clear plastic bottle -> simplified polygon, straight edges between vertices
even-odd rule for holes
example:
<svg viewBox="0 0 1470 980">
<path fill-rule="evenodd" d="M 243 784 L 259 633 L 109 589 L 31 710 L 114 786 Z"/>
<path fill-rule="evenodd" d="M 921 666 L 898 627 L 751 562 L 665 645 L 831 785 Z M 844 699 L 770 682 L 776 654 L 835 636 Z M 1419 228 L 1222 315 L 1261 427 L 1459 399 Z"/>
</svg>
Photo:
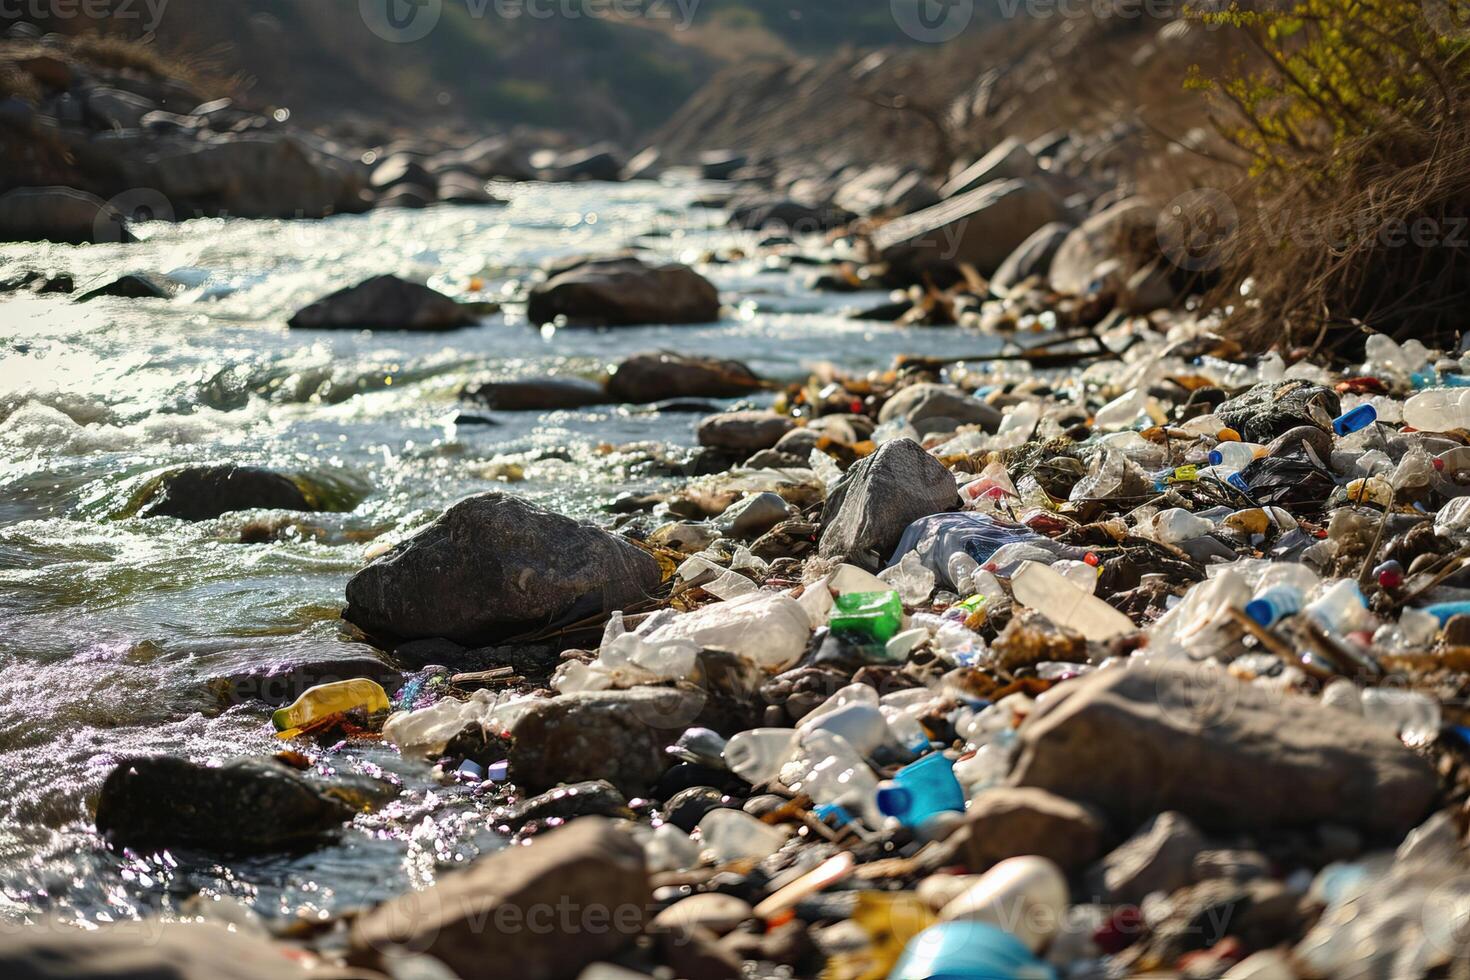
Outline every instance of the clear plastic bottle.
<svg viewBox="0 0 1470 980">
<path fill-rule="evenodd" d="M 1076 630 L 1088 639 L 1101 641 L 1136 631 L 1130 619 L 1100 599 L 1083 591 L 1046 565 L 1031 561 L 1022 563 L 1011 578 L 1012 592 L 1017 602 L 1041 612 L 1057 625 Z"/>
<path fill-rule="evenodd" d="M 1130 425 L 1145 411 L 1147 404 L 1147 391 L 1141 387 L 1133 389 L 1109 402 L 1097 411 L 1093 421 L 1094 427 L 1100 430 L 1109 430 L 1122 428 Z"/>
<path fill-rule="evenodd" d="M 1182 508 L 1170 508 L 1155 514 L 1152 520 L 1153 531 L 1158 541 L 1171 544 L 1192 540 L 1203 536 L 1215 530 L 1214 522 L 1198 516 Z"/>
<path fill-rule="evenodd" d="M 937 579 L 934 571 L 927 567 L 916 552 L 910 551 L 897 563 L 890 566 L 879 574 L 879 579 L 898 592 L 901 602 L 906 606 L 916 606 L 926 601 L 935 589 Z"/>
<path fill-rule="evenodd" d="M 1209 452 L 1209 461 L 1212 466 L 1222 466 L 1231 470 L 1239 470 L 1264 453 L 1266 448 L 1260 444 L 1230 441 L 1232 442 L 1222 442 Z"/>
<path fill-rule="evenodd" d="M 1065 875 L 1053 861 L 1039 856 L 1022 856 L 1003 860 L 982 875 L 978 881 L 944 906 L 938 915 L 942 921 L 972 921 L 985 922 L 1008 930 L 1034 951 L 1042 948 L 1062 927 L 1070 902 L 1070 891 Z"/>
<path fill-rule="evenodd" d="M 753 785 L 761 785 L 778 777 L 782 769 L 792 758 L 798 746 L 798 733 L 795 729 L 779 728 L 757 728 L 740 732 L 733 736 L 726 745 L 723 754 L 724 761 L 730 770 Z"/>
<path fill-rule="evenodd" d="M 1341 635 L 1356 629 L 1366 615 L 1366 601 L 1357 583 L 1350 579 L 1343 579 L 1327 589 L 1320 597 L 1305 607 L 1305 612 L 1312 617 L 1329 632 Z"/>
<path fill-rule="evenodd" d="M 744 860 L 760 860 L 779 850 L 788 837 L 783 829 L 767 824 L 739 809 L 718 808 L 708 812 L 698 823 L 697 829 L 704 844 L 704 855 L 718 864 Z"/>
<path fill-rule="evenodd" d="M 290 705 L 276 710 L 272 716 L 273 725 L 277 732 L 299 729 L 317 720 L 339 713 L 360 709 L 369 714 L 390 709 L 390 703 L 387 694 L 379 684 L 368 678 L 357 678 L 314 686 L 306 691 Z"/>
<path fill-rule="evenodd" d="M 870 756 L 881 747 L 894 740 L 886 720 L 878 704 L 851 703 L 830 710 L 815 712 L 803 719 L 798 727 L 800 731 L 805 732 L 821 729 L 841 735 L 851 746 L 864 756 Z"/>
<path fill-rule="evenodd" d="M 1405 423 L 1418 430 L 1438 432 L 1470 427 L 1470 388 L 1437 388 L 1419 392 L 1405 401 L 1403 410 Z"/>
<path fill-rule="evenodd" d="M 1442 724 L 1441 708 L 1438 701 L 1422 692 L 1384 688 L 1367 688 L 1362 693 L 1362 712 L 1366 721 L 1394 730 L 1407 745 L 1418 747 L 1429 744 L 1437 738 Z"/>
</svg>

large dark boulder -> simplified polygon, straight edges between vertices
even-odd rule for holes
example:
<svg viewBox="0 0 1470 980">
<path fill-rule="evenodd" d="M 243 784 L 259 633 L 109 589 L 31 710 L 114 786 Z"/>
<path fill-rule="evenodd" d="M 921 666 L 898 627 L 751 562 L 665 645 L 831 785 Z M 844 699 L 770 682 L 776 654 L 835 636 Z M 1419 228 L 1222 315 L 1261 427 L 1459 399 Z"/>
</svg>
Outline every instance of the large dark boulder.
<svg viewBox="0 0 1470 980">
<path fill-rule="evenodd" d="M 298 311 L 288 322 L 290 327 L 300 329 L 448 330 L 473 325 L 478 321 L 473 313 L 450 298 L 426 286 L 384 274 L 333 293 Z"/>
<path fill-rule="evenodd" d="M 696 432 L 700 446 L 731 452 L 748 454 L 773 447 L 789 432 L 795 428 L 795 419 L 766 409 L 718 413 L 703 419 L 698 423 Z"/>
<path fill-rule="evenodd" d="M 1052 222 L 1039 229 L 1031 235 L 1005 259 L 992 277 L 990 284 L 993 291 L 1005 291 L 1032 277 L 1039 277 L 1044 285 L 1054 258 L 1073 228 L 1068 222 Z"/>
<path fill-rule="evenodd" d="M 585 261 L 535 286 L 530 293 L 527 316 L 536 325 L 550 323 L 563 316 L 572 325 L 609 326 L 659 324 L 710 323 L 719 318 L 719 299 L 716 287 L 689 267 L 673 263 L 652 267 L 635 258 Z"/>
<path fill-rule="evenodd" d="M 962 425 L 978 425 L 988 432 L 996 432 L 1004 418 L 999 409 L 950 385 L 922 382 L 901 389 L 888 400 L 880 411 L 879 421 L 884 422 L 905 419 L 922 434 L 952 431 Z"/>
<path fill-rule="evenodd" d="M 526 632 L 608 614 L 642 600 L 659 587 L 662 578 L 656 560 L 623 537 L 545 510 L 515 496 L 493 492 L 466 498 L 450 508 L 440 518 L 356 574 L 347 584 L 344 617 L 374 637 L 395 641 L 443 637 L 468 646 L 490 645 Z"/>
<path fill-rule="evenodd" d="M 855 463 L 831 489 L 822 513 L 819 552 L 823 557 L 841 558 L 870 570 L 881 568 L 910 524 L 921 518 L 958 508 L 961 504 L 954 475 L 911 438 L 885 442 L 871 455 Z"/>
<path fill-rule="evenodd" d="M 1137 827 L 1158 813 L 1176 809 L 1208 832 L 1254 832 L 1341 823 L 1396 840 L 1424 818 L 1436 797 L 1439 784 L 1431 764 L 1405 747 L 1393 732 L 1309 698 L 1287 696 L 1202 667 L 1139 667 L 1102 670 L 1054 689 L 1019 730 L 1020 754 L 1010 779 L 1013 785 L 1035 787 L 1101 808 L 1116 827 Z"/>
<path fill-rule="evenodd" d="M 412 950 L 438 960 L 459 977 L 515 977 L 519 980 L 548 980 L 578 976 L 585 966 L 613 955 L 641 935 L 652 899 L 642 848 L 628 833 L 601 817 L 585 817 L 540 837 L 528 846 L 506 848 L 463 871 L 444 873 L 430 889 L 410 892 L 362 915 L 353 923 L 349 961 L 358 966 L 383 970 L 384 960 L 401 950 Z"/>
<path fill-rule="evenodd" d="M 186 520 L 209 520 L 230 512 L 258 509 L 301 511 L 315 511 L 324 509 L 320 502 L 312 499 L 295 480 L 284 474 L 261 468 L 225 465 L 191 467 L 166 473 L 146 485 L 140 493 L 136 514 L 141 517 L 171 517 Z"/>
<path fill-rule="evenodd" d="M 92 194 L 66 187 L 24 187 L 0 194 L 0 241 L 48 241 L 70 244 L 82 244 L 100 241 L 134 241 L 133 237 L 123 225 L 124 216 L 109 204 Z"/>
<path fill-rule="evenodd" d="M 679 398 L 715 398 L 736 397 L 765 388 L 765 383 L 748 367 L 739 361 L 689 356 L 666 351 L 638 353 L 626 359 L 613 369 L 607 383 L 607 393 L 616 402 L 647 403 Z"/>
<path fill-rule="evenodd" d="M 115 844 L 132 847 L 193 847 L 241 853 L 263 852 L 290 848 L 314 841 L 351 819 L 354 811 L 345 803 L 326 794 L 296 771 L 273 759 L 244 758 L 214 768 L 172 757 L 158 756 L 121 761 L 105 780 L 97 804 L 96 829 Z"/>
</svg>

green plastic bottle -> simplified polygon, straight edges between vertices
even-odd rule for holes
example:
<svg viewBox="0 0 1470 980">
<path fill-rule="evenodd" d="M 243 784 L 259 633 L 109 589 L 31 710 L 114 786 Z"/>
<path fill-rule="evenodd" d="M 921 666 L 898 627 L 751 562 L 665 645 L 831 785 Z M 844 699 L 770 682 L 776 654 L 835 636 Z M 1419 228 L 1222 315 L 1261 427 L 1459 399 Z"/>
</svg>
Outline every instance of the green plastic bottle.
<svg viewBox="0 0 1470 980">
<path fill-rule="evenodd" d="M 840 594 L 835 598 L 833 612 L 828 620 L 831 631 L 865 642 L 884 644 L 900 630 L 903 619 L 903 606 L 897 591 Z"/>
<path fill-rule="evenodd" d="M 272 721 L 277 733 L 303 727 L 318 719 L 334 714 L 360 708 L 370 714 L 387 710 L 390 706 L 387 694 L 379 684 L 367 678 L 358 678 L 314 686 L 307 690 L 293 704 L 274 711 Z"/>
</svg>

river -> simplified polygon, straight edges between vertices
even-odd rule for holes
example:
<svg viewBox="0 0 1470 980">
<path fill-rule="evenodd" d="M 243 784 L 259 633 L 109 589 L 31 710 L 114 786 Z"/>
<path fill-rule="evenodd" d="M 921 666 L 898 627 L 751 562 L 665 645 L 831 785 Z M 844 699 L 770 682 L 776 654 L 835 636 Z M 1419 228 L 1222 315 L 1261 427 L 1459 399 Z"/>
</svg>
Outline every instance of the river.
<svg viewBox="0 0 1470 980">
<path fill-rule="evenodd" d="M 141 226 L 133 245 L 0 244 L 0 269 L 67 272 L 84 288 L 134 270 L 163 274 L 181 287 L 171 300 L 98 299 L 83 305 L 60 295 L 0 299 L 0 918 L 20 923 L 48 913 L 85 923 L 192 914 L 206 907 L 272 920 L 317 919 L 433 881 L 436 874 L 501 844 L 484 815 L 497 800 L 431 782 L 426 771 L 377 746 L 322 751 L 318 769 L 386 776 L 403 784 L 400 799 L 310 853 L 242 859 L 183 852 L 144 855 L 108 850 L 91 828 L 90 807 L 101 781 L 119 758 L 163 752 L 205 761 L 276 750 L 264 704 L 223 702 L 210 680 L 264 665 L 362 655 L 337 622 L 345 582 L 372 548 L 409 533 L 467 494 L 501 486 L 578 517 L 610 521 L 601 506 L 620 492 L 674 484 L 637 466 L 638 454 L 605 450 L 635 442 L 692 445 L 694 416 L 617 408 L 493 415 L 499 425 L 455 424 L 458 388 L 469 378 L 591 373 L 633 351 L 659 348 L 742 359 L 765 376 L 794 380 L 825 360 L 856 369 L 886 366 L 897 352 L 953 353 L 955 333 L 854 321 L 843 314 L 881 296 L 817 294 L 806 286 L 812 271 L 760 255 L 754 235 L 724 230 L 721 213 L 689 206 L 710 184 L 507 185 L 508 206 L 389 211 L 304 222 L 209 219 Z M 418 278 L 459 297 L 478 279 L 490 295 L 513 295 L 547 257 L 615 249 L 635 240 L 670 258 L 693 262 L 710 250 L 743 249 L 748 257 L 699 267 L 721 290 L 727 317 L 710 326 L 537 330 L 512 308 L 453 334 L 288 331 L 290 313 L 320 296 L 380 272 Z M 265 544 L 238 544 L 242 516 L 202 522 L 117 517 L 141 482 L 174 465 L 207 461 L 251 463 L 313 473 L 356 505 L 345 513 L 310 515 L 307 533 Z"/>
</svg>

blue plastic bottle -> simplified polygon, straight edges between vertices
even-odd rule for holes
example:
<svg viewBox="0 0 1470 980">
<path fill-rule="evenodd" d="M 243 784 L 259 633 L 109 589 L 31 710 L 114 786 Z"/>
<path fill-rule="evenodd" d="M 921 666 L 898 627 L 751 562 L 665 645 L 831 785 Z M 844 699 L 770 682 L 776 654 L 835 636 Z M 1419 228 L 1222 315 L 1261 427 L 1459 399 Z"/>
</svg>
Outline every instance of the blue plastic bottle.
<svg viewBox="0 0 1470 980">
<path fill-rule="evenodd" d="M 1270 628 L 1283 619 L 1301 610 L 1303 598 L 1301 591 L 1293 586 L 1285 585 L 1278 585 L 1264 591 L 1246 604 L 1245 611 L 1248 616 L 1263 627 Z"/>
<path fill-rule="evenodd" d="M 935 752 L 899 770 L 891 780 L 880 784 L 877 791 L 877 804 L 883 815 L 897 817 L 905 826 L 916 827 L 937 814 L 949 811 L 963 811 L 965 806 L 965 794 L 953 772 L 953 764 L 941 753 Z"/>
<path fill-rule="evenodd" d="M 973 920 L 942 922 L 922 931 L 909 942 L 887 980 L 1056 980 L 1055 970 L 1048 964 L 1037 958 L 1021 940 L 997 926 Z"/>
<path fill-rule="evenodd" d="M 1374 423 L 1377 419 L 1376 409 L 1370 404 L 1363 404 L 1341 415 L 1332 421 L 1332 428 L 1336 435 L 1344 436 L 1362 429 Z"/>
</svg>

